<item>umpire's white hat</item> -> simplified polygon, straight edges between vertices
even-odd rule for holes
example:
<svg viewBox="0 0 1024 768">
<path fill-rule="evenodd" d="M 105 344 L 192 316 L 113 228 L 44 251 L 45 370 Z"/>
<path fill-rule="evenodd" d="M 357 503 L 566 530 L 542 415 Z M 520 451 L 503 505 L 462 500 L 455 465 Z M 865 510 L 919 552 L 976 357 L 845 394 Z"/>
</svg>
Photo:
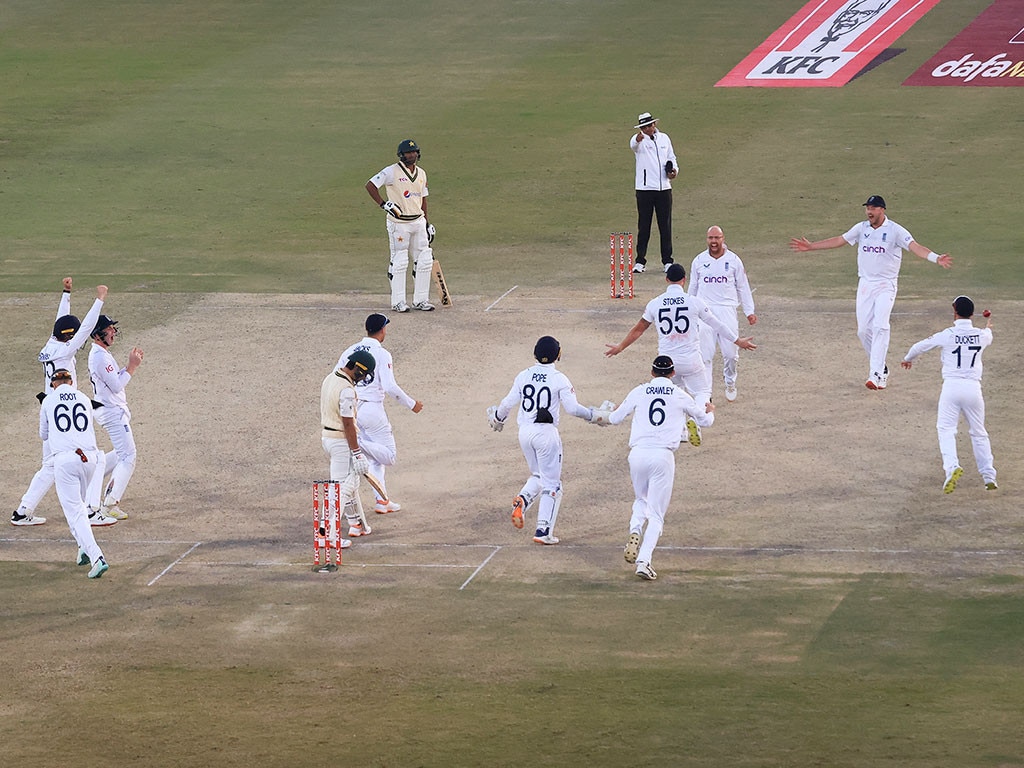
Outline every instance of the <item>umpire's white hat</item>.
<svg viewBox="0 0 1024 768">
<path fill-rule="evenodd" d="M 638 124 L 633 127 L 636 128 L 642 128 L 655 123 L 658 122 L 658 118 L 653 117 L 650 112 L 643 112 L 638 117 Z"/>
</svg>

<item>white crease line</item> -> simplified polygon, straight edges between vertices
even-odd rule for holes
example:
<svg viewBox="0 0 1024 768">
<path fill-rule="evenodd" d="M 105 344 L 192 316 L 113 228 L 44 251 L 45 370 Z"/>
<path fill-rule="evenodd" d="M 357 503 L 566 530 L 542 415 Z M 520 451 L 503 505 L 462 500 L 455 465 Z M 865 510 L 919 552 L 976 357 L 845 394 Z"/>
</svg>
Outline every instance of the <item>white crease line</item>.
<svg viewBox="0 0 1024 768">
<path fill-rule="evenodd" d="M 173 562 L 170 564 L 147 584 L 147 586 L 151 586 L 157 582 L 161 577 L 170 571 L 173 567 L 179 563 L 193 551 L 197 548 L 202 545 L 202 542 L 195 542 L 190 548 Z"/>
<path fill-rule="evenodd" d="M 512 292 L 518 288 L 518 285 L 515 285 L 507 291 L 484 310 L 486 312 L 488 311 L 496 305 L 502 300 L 506 297 Z"/>
<path fill-rule="evenodd" d="M 463 590 L 487 564 L 502 547 L 498 546 L 491 553 L 474 571 L 459 588 L 459 592 Z"/>
</svg>

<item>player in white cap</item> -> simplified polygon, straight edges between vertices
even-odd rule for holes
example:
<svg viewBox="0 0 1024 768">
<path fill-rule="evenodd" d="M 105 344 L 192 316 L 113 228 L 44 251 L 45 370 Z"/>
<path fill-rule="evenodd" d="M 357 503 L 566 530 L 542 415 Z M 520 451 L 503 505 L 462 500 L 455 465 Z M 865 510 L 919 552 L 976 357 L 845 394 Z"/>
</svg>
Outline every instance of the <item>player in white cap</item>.
<svg viewBox="0 0 1024 768">
<path fill-rule="evenodd" d="M 653 362 L 650 381 L 635 387 L 618 407 L 607 416 L 610 425 L 618 425 L 632 414 L 629 461 L 630 472 L 635 494 L 624 556 L 627 563 L 636 564 L 636 575 L 646 580 L 653 580 L 658 577 L 651 566 L 653 553 L 663 529 L 664 519 L 672 496 L 675 472 L 675 452 L 688 428 L 686 423 L 692 419 L 702 426 L 710 426 L 714 420 L 714 405 L 709 402 L 701 406 L 680 387 L 672 383 L 673 360 L 661 354 Z"/>
<path fill-rule="evenodd" d="M 397 459 L 397 448 L 392 428 L 385 409 L 385 396 L 390 396 L 415 413 L 421 413 L 424 403 L 409 396 L 398 384 L 395 378 L 392 354 L 382 346 L 390 320 L 384 314 L 374 313 L 367 317 L 365 323 L 366 337 L 343 352 L 335 368 L 341 368 L 356 350 L 366 350 L 372 355 L 376 363 L 374 372 L 364 377 L 355 385 L 359 404 L 357 422 L 359 443 L 368 458 L 370 472 L 385 486 L 385 476 L 386 468 L 394 465 Z M 386 514 L 402 509 L 400 504 L 377 494 L 375 512 L 379 514 Z M 357 527 L 349 530 L 349 537 L 357 537 L 371 532 Z"/>
<path fill-rule="evenodd" d="M 714 225 L 708 229 L 706 237 L 708 248 L 696 256 L 692 263 L 690 275 L 690 294 L 703 300 L 714 315 L 730 329 L 732 335 L 738 337 L 737 309 L 742 305 L 748 324 L 753 327 L 757 321 L 752 293 L 742 260 L 724 243 L 724 233 L 720 227 Z M 713 381 L 713 360 L 716 346 L 721 348 L 726 401 L 734 402 L 739 394 L 736 385 L 739 354 L 738 348 L 729 338 L 718 333 L 709 323 L 699 323 L 701 352 L 709 381 Z"/>
<path fill-rule="evenodd" d="M 426 171 L 418 165 L 421 153 L 415 141 L 407 139 L 399 143 L 397 151 L 398 162 L 384 168 L 370 179 L 365 186 L 368 194 L 386 213 L 386 226 L 389 240 L 390 262 L 388 273 L 391 287 L 391 303 L 393 311 L 408 312 L 410 307 L 406 300 L 406 275 L 411 257 L 413 261 L 413 310 L 432 311 L 435 307 L 428 302 L 433 260 L 431 245 L 435 235 L 435 228 L 428 222 L 427 201 L 429 194 Z M 386 201 L 380 194 L 380 188 L 385 188 L 387 196 Z"/>
<path fill-rule="evenodd" d="M 88 340 L 90 331 L 100 315 L 108 290 L 106 285 L 97 286 L 97 297 L 83 321 L 71 314 L 70 300 L 73 282 L 71 277 L 64 277 L 63 288 L 51 337 L 39 353 L 38 360 L 43 366 L 44 384 L 39 397 L 40 403 L 50 390 L 50 378 L 55 370 L 64 369 L 70 373 L 72 385 L 77 387 L 76 354 Z M 17 526 L 28 526 L 45 524 L 46 518 L 34 515 L 34 511 L 46 493 L 54 484 L 54 470 L 52 457 L 48 445 L 44 440 L 42 465 L 32 479 L 17 509 L 12 513 L 11 524 Z M 94 525 L 113 525 L 116 520 L 94 516 L 92 520 Z"/>
<path fill-rule="evenodd" d="M 940 255 L 917 242 L 905 228 L 887 217 L 885 200 L 880 195 L 872 195 L 865 201 L 866 220 L 856 224 L 844 234 L 813 242 L 804 237 L 790 239 L 790 249 L 801 252 L 834 248 L 849 244 L 857 247 L 859 279 L 856 308 L 858 336 L 869 358 L 869 374 L 865 384 L 870 390 L 882 390 L 886 389 L 889 373 L 886 360 L 890 337 L 890 317 L 897 293 L 897 286 L 903 251 L 908 250 L 918 256 L 947 269 L 953 265 L 952 257 L 947 254 Z"/>
<path fill-rule="evenodd" d="M 901 364 L 908 371 L 918 356 L 932 349 L 940 350 L 943 383 L 938 403 L 937 430 L 940 451 L 946 476 L 943 487 L 944 493 L 952 493 L 964 472 L 959 463 L 956 441 L 958 423 L 961 413 L 967 421 L 977 467 L 987 490 L 997 490 L 996 473 L 989 436 L 985 427 L 985 404 L 982 392 L 983 352 L 992 343 L 993 337 L 991 319 L 983 329 L 973 326 L 974 303 L 968 296 L 959 296 L 952 302 L 954 321 L 952 326 L 914 344 L 907 353 Z"/>
<path fill-rule="evenodd" d="M 489 424 L 494 431 L 501 431 L 507 417 L 518 403 L 519 443 L 531 473 L 529 478 L 513 501 L 512 522 L 516 528 L 524 528 L 524 514 L 535 499 L 539 498 L 536 530 L 532 541 L 546 545 L 558 545 L 559 539 L 553 535 L 562 497 L 561 475 L 562 467 L 562 444 L 558 428 L 561 409 L 572 415 L 596 423 L 594 409 L 580 405 L 568 376 L 553 367 L 562 354 L 559 342 L 551 336 L 543 336 L 537 342 L 533 351 L 537 363 L 518 374 L 509 392 L 501 402 L 487 409 Z"/>
</svg>

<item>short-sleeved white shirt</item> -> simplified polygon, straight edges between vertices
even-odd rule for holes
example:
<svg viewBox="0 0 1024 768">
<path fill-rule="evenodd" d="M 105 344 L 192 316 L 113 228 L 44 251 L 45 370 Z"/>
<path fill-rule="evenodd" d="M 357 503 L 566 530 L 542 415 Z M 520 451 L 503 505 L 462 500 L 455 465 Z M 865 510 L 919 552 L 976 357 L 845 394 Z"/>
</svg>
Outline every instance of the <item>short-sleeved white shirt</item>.
<svg viewBox="0 0 1024 768">
<path fill-rule="evenodd" d="M 910 232 L 900 225 L 887 217 L 884 223 L 878 228 L 873 228 L 867 220 L 858 223 L 843 235 L 844 240 L 858 248 L 858 277 L 868 280 L 888 280 L 897 279 L 902 261 L 902 253 L 914 240 Z"/>
</svg>

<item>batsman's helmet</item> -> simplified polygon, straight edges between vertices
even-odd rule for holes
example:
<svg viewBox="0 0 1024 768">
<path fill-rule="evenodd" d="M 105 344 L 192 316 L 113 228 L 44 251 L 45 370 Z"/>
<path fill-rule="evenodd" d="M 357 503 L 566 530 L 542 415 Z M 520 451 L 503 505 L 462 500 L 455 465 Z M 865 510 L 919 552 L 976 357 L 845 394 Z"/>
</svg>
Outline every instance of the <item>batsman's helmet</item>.
<svg viewBox="0 0 1024 768">
<path fill-rule="evenodd" d="M 669 356 L 661 355 L 655 358 L 652 367 L 652 374 L 663 376 L 670 376 L 674 371 L 674 364 L 672 359 Z"/>
<path fill-rule="evenodd" d="M 81 321 L 75 316 L 70 314 L 59 317 L 56 321 L 53 328 L 53 336 L 63 342 L 69 341 L 81 327 Z"/>
<path fill-rule="evenodd" d="M 971 318 L 974 313 L 974 303 L 969 297 L 962 295 L 956 298 L 953 303 L 954 310 L 959 317 L 964 318 Z"/>
<path fill-rule="evenodd" d="M 548 336 L 543 336 L 537 342 L 534 349 L 534 355 L 537 361 L 543 364 L 553 363 L 560 358 L 560 344 L 554 337 Z"/>
<path fill-rule="evenodd" d="M 372 376 L 375 370 L 376 363 L 372 354 L 367 349 L 358 349 L 351 353 L 346 362 L 346 367 L 361 375 L 360 379 Z"/>
<path fill-rule="evenodd" d="M 115 333 L 118 321 L 111 319 L 108 315 L 101 314 L 98 319 L 95 327 L 90 335 L 94 337 L 109 327 L 115 326 Z"/>
<path fill-rule="evenodd" d="M 416 142 L 411 139 L 407 139 L 400 142 L 397 149 L 397 155 L 400 160 L 404 160 L 404 153 L 415 152 L 417 157 L 417 162 L 421 155 L 421 151 Z"/>
<path fill-rule="evenodd" d="M 57 386 L 64 383 L 71 384 L 72 380 L 72 376 L 69 370 L 61 368 L 54 370 L 50 377 L 51 386 Z"/>
</svg>

